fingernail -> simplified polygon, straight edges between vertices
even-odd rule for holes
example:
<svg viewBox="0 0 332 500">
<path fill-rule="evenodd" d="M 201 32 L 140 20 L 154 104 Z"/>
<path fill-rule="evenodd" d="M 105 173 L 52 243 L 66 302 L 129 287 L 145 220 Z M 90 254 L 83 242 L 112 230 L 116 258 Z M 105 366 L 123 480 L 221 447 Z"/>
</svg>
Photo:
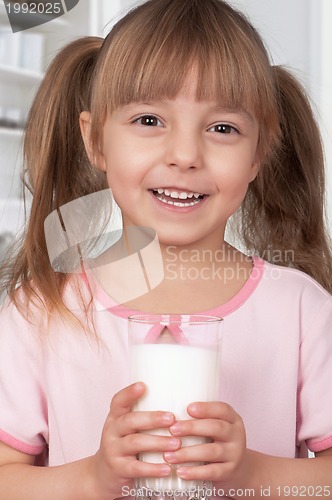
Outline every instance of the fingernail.
<svg viewBox="0 0 332 500">
<path fill-rule="evenodd" d="M 181 431 L 181 424 L 178 422 L 175 423 L 175 424 L 170 427 L 170 432 L 173 434 L 179 434 Z"/>
<path fill-rule="evenodd" d="M 164 459 L 168 462 L 173 462 L 175 459 L 175 454 L 172 452 L 165 452 L 164 455 Z"/>
<path fill-rule="evenodd" d="M 170 474 L 171 470 L 170 466 L 166 464 L 160 467 L 160 475 L 164 476 L 168 476 Z"/>
<path fill-rule="evenodd" d="M 168 423 L 172 422 L 173 418 L 173 414 L 168 412 L 167 412 L 162 415 L 162 420 L 164 423 Z"/>
<path fill-rule="evenodd" d="M 179 447 L 181 444 L 181 442 L 179 438 L 170 438 L 168 442 L 169 447 L 173 448 L 174 447 Z"/>
<path fill-rule="evenodd" d="M 178 470 L 176 471 L 178 476 L 182 478 L 185 478 L 187 476 L 187 472 L 186 469 L 180 467 L 176 469 Z"/>
</svg>

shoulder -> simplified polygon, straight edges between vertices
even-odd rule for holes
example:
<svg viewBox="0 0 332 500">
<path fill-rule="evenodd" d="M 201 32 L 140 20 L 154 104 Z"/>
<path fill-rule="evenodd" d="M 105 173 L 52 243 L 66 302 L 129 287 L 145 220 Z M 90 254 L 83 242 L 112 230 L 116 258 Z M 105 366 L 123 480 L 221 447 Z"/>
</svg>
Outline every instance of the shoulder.
<svg viewBox="0 0 332 500">
<path fill-rule="evenodd" d="M 32 286 L 33 293 L 28 296 L 22 288 L 18 288 L 13 299 L 6 297 L 2 300 L 0 307 L 0 325 L 7 330 L 13 331 L 22 328 L 28 331 L 41 331 L 45 334 L 45 331 L 53 320 L 61 320 L 62 315 L 56 311 L 50 311 L 43 297 L 39 295 L 37 290 L 33 290 Z M 89 296 L 88 289 L 79 275 L 70 277 L 64 288 L 62 296 L 63 303 L 68 312 L 78 316 L 85 312 L 89 303 Z"/>
<path fill-rule="evenodd" d="M 300 317 L 309 319 L 317 317 L 320 313 L 328 314 L 332 323 L 332 295 L 317 282 L 312 278 L 303 272 L 298 270 L 269 263 L 265 261 L 260 261 L 263 268 L 260 283 L 257 290 L 261 301 L 266 303 L 269 308 L 279 308 L 280 314 L 284 314 L 288 311 L 292 311 Z"/>
<path fill-rule="evenodd" d="M 306 296 L 320 300 L 325 301 L 332 297 L 327 290 L 324 289 L 320 284 L 307 274 L 299 270 L 270 263 L 266 261 L 261 261 L 264 268 L 262 281 L 267 283 L 268 286 L 275 285 L 272 287 L 279 291 L 283 290 L 289 294 L 294 294 L 298 297 Z"/>
<path fill-rule="evenodd" d="M 14 364 L 14 366 L 21 366 L 31 363 L 36 363 L 41 353 L 40 346 L 41 333 L 42 329 L 33 322 L 32 312 L 23 302 L 17 304 L 7 297 L 2 304 L 0 310 L 0 352 L 1 380 L 4 376 L 4 370 L 8 372 L 9 365 Z"/>
<path fill-rule="evenodd" d="M 34 309 L 28 301 L 23 293 L 19 289 L 15 295 L 15 299 L 11 300 L 7 295 L 2 302 L 0 308 L 0 322 L 2 327 L 1 330 L 6 330 L 11 327 L 15 325 L 23 327 L 28 326 L 33 315 L 33 309 Z"/>
</svg>

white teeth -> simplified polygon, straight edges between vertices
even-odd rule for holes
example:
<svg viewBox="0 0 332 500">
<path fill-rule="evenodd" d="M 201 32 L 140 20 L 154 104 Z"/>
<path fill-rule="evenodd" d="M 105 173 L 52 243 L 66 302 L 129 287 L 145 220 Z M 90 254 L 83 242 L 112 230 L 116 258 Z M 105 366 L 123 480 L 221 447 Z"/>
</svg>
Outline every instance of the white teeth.
<svg viewBox="0 0 332 500">
<path fill-rule="evenodd" d="M 205 196 L 199 193 L 180 191 L 175 190 L 171 191 L 168 189 L 159 188 L 155 188 L 153 191 L 160 202 L 170 205 L 173 205 L 177 207 L 187 207 L 196 205 L 201 202 L 201 198 Z M 175 200 L 186 200 L 191 199 L 194 201 L 188 201 L 184 203 L 180 201 L 172 201 L 168 198 L 172 198 Z M 168 197 L 167 199 L 161 195 L 164 195 Z"/>
<path fill-rule="evenodd" d="M 203 194 L 183 191 L 182 192 L 178 191 L 175 190 L 171 191 L 167 189 L 159 188 L 153 190 L 159 194 L 165 194 L 165 195 L 175 199 L 182 199 L 184 200 L 189 198 L 190 199 L 194 197 L 197 199 L 201 196 L 205 196 Z"/>
<path fill-rule="evenodd" d="M 188 193 L 184 192 L 181 192 L 179 196 L 180 199 L 184 199 L 191 198 L 193 197 L 193 193 L 192 192 Z"/>
<path fill-rule="evenodd" d="M 193 206 L 201 202 L 198 200 L 188 203 L 175 202 L 161 198 L 158 198 L 161 202 L 166 204 L 173 205 L 179 207 L 184 207 Z"/>
</svg>

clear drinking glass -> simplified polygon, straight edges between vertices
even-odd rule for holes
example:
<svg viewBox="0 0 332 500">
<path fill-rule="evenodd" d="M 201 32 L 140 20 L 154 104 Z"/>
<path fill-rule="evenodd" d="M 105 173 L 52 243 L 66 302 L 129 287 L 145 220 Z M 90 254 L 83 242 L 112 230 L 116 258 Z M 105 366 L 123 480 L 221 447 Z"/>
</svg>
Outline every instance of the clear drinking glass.
<svg viewBox="0 0 332 500">
<path fill-rule="evenodd" d="M 131 370 L 133 381 L 143 381 L 147 387 L 146 392 L 133 409 L 141 412 L 159 410 L 173 412 L 177 420 L 190 418 L 186 410 L 189 403 L 197 401 L 212 401 L 217 400 L 220 364 L 220 351 L 222 318 L 203 315 L 166 314 L 142 315 L 129 316 L 129 346 Z M 206 497 L 206 492 L 213 486 L 205 481 L 187 481 L 178 477 L 176 471 L 178 465 L 173 465 L 171 476 L 160 478 L 138 478 L 135 484 L 136 498 L 149 498 L 168 499 L 182 497 L 202 499 Z M 161 452 L 146 452 L 139 455 L 140 460 L 152 463 L 160 463 L 164 462 Z M 204 443 L 207 438 L 194 436 L 182 437 L 182 446 L 187 446 Z M 171 435 L 167 429 L 159 429 L 148 432 L 160 435 Z"/>
</svg>

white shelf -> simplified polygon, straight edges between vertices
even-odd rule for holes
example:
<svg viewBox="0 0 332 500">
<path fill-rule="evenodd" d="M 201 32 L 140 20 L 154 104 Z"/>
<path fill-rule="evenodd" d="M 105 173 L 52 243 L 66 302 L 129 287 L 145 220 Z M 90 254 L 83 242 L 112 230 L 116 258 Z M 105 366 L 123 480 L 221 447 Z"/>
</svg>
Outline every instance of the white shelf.
<svg viewBox="0 0 332 500">
<path fill-rule="evenodd" d="M 0 125 L 0 137 L 7 137 L 18 138 L 18 139 L 22 138 L 23 134 L 23 129 L 17 128 L 1 127 Z"/>
<path fill-rule="evenodd" d="M 123 7 L 123 2 L 132 2 L 136 0 L 80 0 L 77 5 L 64 15 L 28 29 L 24 30 L 24 14 L 18 23 L 22 28 L 22 32 L 13 33 L 10 24 L 4 2 L 0 0 L 0 24 L 4 26 L 4 36 L 8 38 L 4 41 L 10 46 L 9 50 L 2 51 L 3 61 L 0 65 L 0 109 L 0 113 L 3 118 L 15 116 L 14 110 L 20 110 L 19 117 L 23 120 L 29 110 L 36 91 L 44 75 L 43 70 L 61 47 L 73 39 L 88 35 L 102 35 L 104 26 L 116 16 Z M 24 129 L 0 126 L 0 184 L 2 188 L 0 198 L 0 234 L 8 231 L 15 235 L 24 220 L 24 210 L 20 198 L 21 190 L 20 175 L 23 165 L 23 150 Z M 29 62 L 22 57 L 22 47 L 27 48 L 24 41 L 24 35 L 41 34 L 44 42 L 42 68 L 40 72 L 28 68 L 39 67 L 33 63 Z M 21 61 L 25 61 L 23 67 L 18 66 Z M 34 55 L 34 51 L 30 51 L 28 55 Z M 26 210 L 29 212 L 29 203 Z M 11 64 L 17 61 L 17 65 Z"/>
<path fill-rule="evenodd" d="M 23 200 L 17 199 L 2 199 L 0 202 L 0 234 L 2 233 L 9 232 L 15 235 L 22 226 L 24 221 L 24 205 Z"/>
<path fill-rule="evenodd" d="M 0 64 L 0 78 L 1 82 L 6 83 L 12 83 L 17 84 L 15 83 L 26 84 L 34 84 L 39 83 L 42 79 L 44 75 L 41 73 L 22 68 L 17 67 L 8 65 Z"/>
</svg>

